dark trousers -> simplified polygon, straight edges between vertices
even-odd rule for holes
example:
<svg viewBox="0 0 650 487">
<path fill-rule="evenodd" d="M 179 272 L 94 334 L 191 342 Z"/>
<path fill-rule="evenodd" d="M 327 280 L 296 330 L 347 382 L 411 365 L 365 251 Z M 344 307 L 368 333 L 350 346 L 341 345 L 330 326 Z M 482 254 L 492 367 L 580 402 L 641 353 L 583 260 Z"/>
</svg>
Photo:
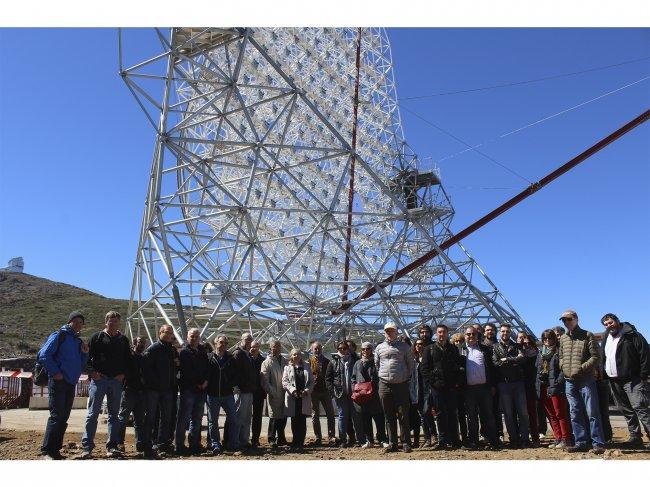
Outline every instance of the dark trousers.
<svg viewBox="0 0 650 487">
<path fill-rule="evenodd" d="M 67 423 L 72 407 L 75 395 L 75 385 L 68 384 L 64 379 L 56 381 L 50 376 L 48 383 L 49 399 L 49 407 L 50 415 L 48 419 L 41 449 L 42 454 L 47 454 L 58 453 L 62 447 L 63 439 L 67 427 Z"/>
<path fill-rule="evenodd" d="M 482 384 L 478 385 L 468 385 L 464 391 L 465 407 L 467 413 L 468 427 L 468 439 L 470 443 L 478 443 L 479 437 L 479 418 L 483 435 L 493 446 L 497 444 L 496 428 L 494 422 L 493 397 L 491 392 L 492 388 L 487 384 Z"/>
<path fill-rule="evenodd" d="M 321 426 L 320 422 L 319 405 L 323 405 L 327 419 L 328 439 L 336 438 L 334 413 L 332 401 L 332 398 L 327 390 L 323 391 L 314 391 L 311 396 L 312 408 L 312 412 L 311 414 L 313 431 L 316 439 L 322 440 Z"/>
<path fill-rule="evenodd" d="M 261 431 L 264 402 L 266 395 L 264 391 L 260 390 L 253 393 L 253 407 L 251 428 L 252 430 L 252 445 L 257 446 L 259 445 L 259 440 Z"/>
<path fill-rule="evenodd" d="M 598 392 L 598 400 L 601 416 L 601 420 L 603 431 L 604 441 L 611 441 L 613 435 L 609 413 L 609 404 L 610 380 L 597 380 L 596 384 Z"/>
<path fill-rule="evenodd" d="M 154 440 L 156 445 L 160 449 L 166 449 L 170 444 L 170 436 L 172 433 L 172 414 L 173 404 L 176 398 L 176 391 L 167 391 L 145 390 L 146 406 L 145 425 L 143 437 L 143 447 L 145 451 L 151 450 Z M 157 434 L 155 438 L 153 437 L 157 419 L 158 419 L 157 430 Z"/>
<path fill-rule="evenodd" d="M 136 390 L 128 387 L 123 390 L 118 417 L 120 429 L 119 434 L 119 444 L 124 445 L 125 441 L 126 424 L 130 415 L 133 414 L 133 423 L 135 432 L 136 446 L 136 450 L 140 452 L 144 450 L 142 441 L 145 422 L 146 406 L 146 402 L 144 390 Z"/>
<path fill-rule="evenodd" d="M 525 390 L 527 410 L 528 414 L 529 422 L 529 430 L 530 436 L 533 442 L 539 442 L 538 412 L 537 405 L 538 400 L 537 399 L 536 391 L 534 385 L 532 387 L 526 384 Z"/>
<path fill-rule="evenodd" d="M 458 417 L 457 412 L 458 396 L 457 391 L 449 389 L 435 389 L 439 397 L 438 404 L 438 413 L 436 419 L 439 436 L 439 444 L 444 445 L 449 445 L 458 446 L 460 442 L 458 434 Z"/>
<path fill-rule="evenodd" d="M 432 437 L 437 437 L 437 431 L 434 419 L 432 415 L 430 406 L 428 405 L 428 401 L 424 401 L 424 397 L 420 397 L 418 405 L 418 412 L 420 417 L 420 421 L 425 441 L 426 440 L 431 440 Z"/>
<path fill-rule="evenodd" d="M 493 397 L 492 405 L 494 417 L 495 427 L 497 438 L 503 437 L 504 436 L 502 411 L 500 405 L 499 391 L 497 387 L 496 393 Z M 483 436 L 486 437 L 485 433 L 482 432 Z"/>
<path fill-rule="evenodd" d="M 268 440 L 270 444 L 286 444 L 285 430 L 287 421 L 287 417 L 283 418 L 269 418 L 268 433 Z"/>
<path fill-rule="evenodd" d="M 625 381 L 611 380 L 609 381 L 613 397 L 620 411 L 625 418 L 631 439 L 642 439 L 641 425 L 645 431 L 646 435 L 650 438 L 650 387 L 647 382 L 637 377 Z M 603 409 L 601 409 L 601 414 L 603 418 L 603 424 L 605 423 L 604 418 Z"/>
<path fill-rule="evenodd" d="M 468 433 L 467 414 L 465 408 L 464 390 L 457 390 L 457 410 L 458 424 L 459 426 L 461 439 L 463 443 L 466 443 L 468 439 Z"/>
<path fill-rule="evenodd" d="M 421 429 L 421 425 L 420 416 L 417 404 L 410 404 L 409 417 L 409 424 L 410 432 L 412 432 L 412 445 L 418 448 Z"/>
<path fill-rule="evenodd" d="M 385 418 L 388 431 L 389 443 L 393 446 L 397 446 L 398 442 L 397 433 L 397 429 L 398 411 L 400 422 L 400 433 L 402 444 L 410 444 L 409 439 L 409 421 L 410 397 L 408 381 L 400 383 L 386 383 L 380 380 L 379 385 L 379 396 Z"/>
<path fill-rule="evenodd" d="M 386 431 L 384 414 L 380 411 L 374 414 L 369 412 L 361 412 L 360 414 L 363 431 L 363 436 L 365 440 L 371 443 L 374 443 L 373 434 L 373 428 L 372 424 L 374 419 L 375 427 L 377 432 L 376 437 L 377 442 L 381 444 L 387 441 L 386 435 Z"/>
<path fill-rule="evenodd" d="M 295 403 L 295 411 L 294 416 L 291 417 L 291 423 L 292 439 L 291 446 L 297 448 L 302 448 L 304 445 L 306 433 L 306 416 L 302 412 L 302 402 L 305 398 L 296 398 Z"/>
</svg>

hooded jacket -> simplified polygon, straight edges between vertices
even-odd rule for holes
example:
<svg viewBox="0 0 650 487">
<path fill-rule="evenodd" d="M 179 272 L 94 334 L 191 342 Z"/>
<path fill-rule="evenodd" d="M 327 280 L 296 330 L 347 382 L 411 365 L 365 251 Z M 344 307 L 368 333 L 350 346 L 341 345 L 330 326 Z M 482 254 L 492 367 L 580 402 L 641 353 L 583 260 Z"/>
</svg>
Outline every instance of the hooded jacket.
<svg viewBox="0 0 650 487">
<path fill-rule="evenodd" d="M 647 342 L 643 336 L 628 322 L 622 322 L 621 337 L 617 345 L 615 354 L 617 377 L 610 379 L 621 381 L 628 381 L 634 377 L 639 377 L 643 380 L 647 380 L 650 373 L 650 366 L 649 347 Z M 604 337 L 601 343 L 601 348 L 604 352 L 607 339 L 610 336 L 608 332 Z M 606 375 L 604 366 L 606 361 L 603 358 L 601 371 L 605 377 Z"/>
<path fill-rule="evenodd" d="M 81 347 L 82 341 L 79 336 L 68 324 L 62 326 L 58 332 L 50 335 L 43 347 L 39 357 L 51 377 L 60 372 L 67 384 L 76 385 L 88 359 L 88 353 L 81 353 Z M 58 336 L 61 332 L 64 335 L 62 341 L 58 344 Z"/>
</svg>

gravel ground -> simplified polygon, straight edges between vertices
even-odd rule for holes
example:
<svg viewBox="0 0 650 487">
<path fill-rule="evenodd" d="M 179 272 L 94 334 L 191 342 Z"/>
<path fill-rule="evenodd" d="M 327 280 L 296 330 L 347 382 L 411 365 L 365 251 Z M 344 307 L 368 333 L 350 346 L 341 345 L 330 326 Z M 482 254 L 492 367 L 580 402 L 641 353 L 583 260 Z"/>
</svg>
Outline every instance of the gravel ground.
<svg viewBox="0 0 650 487">
<path fill-rule="evenodd" d="M 534 449 L 491 451 L 433 451 L 429 448 L 414 449 L 411 454 L 399 453 L 384 454 L 380 448 L 360 449 L 362 448 L 307 447 L 303 453 L 290 453 L 284 448 L 278 453 L 271 453 L 267 443 L 263 442 L 260 449 L 253 453 L 228 453 L 215 457 L 205 454 L 200 457 L 181 458 L 172 456 L 166 460 L 184 460 L 197 459 L 221 461 L 226 460 L 400 460 L 430 460 L 434 459 L 457 460 L 548 460 L 593 459 L 600 458 L 622 460 L 650 460 L 650 450 L 632 450 L 625 448 L 624 443 L 628 432 L 622 428 L 615 428 L 614 439 L 603 456 L 586 453 L 569 454 L 563 451 L 551 450 L 547 448 L 548 440 L 542 441 L 543 447 Z M 20 459 L 24 460 L 39 459 L 39 447 L 42 440 L 42 432 L 6 430 L 0 428 L 0 460 Z M 66 433 L 62 454 L 71 460 L 78 458 L 81 453 L 79 433 Z M 101 447 L 96 448 L 94 458 L 106 460 L 103 445 L 106 439 L 106 434 L 97 432 L 95 443 Z M 125 459 L 136 459 L 140 456 L 135 452 L 132 435 L 128 435 Z"/>
</svg>

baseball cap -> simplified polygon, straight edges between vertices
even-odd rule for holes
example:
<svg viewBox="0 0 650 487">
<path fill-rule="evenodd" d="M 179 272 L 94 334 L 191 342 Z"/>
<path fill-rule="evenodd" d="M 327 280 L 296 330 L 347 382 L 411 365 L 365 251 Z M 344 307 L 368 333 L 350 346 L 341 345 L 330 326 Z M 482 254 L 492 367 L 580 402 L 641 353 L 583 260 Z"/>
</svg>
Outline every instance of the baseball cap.
<svg viewBox="0 0 650 487">
<path fill-rule="evenodd" d="M 560 317 L 559 319 L 561 320 L 564 318 L 576 318 L 578 317 L 576 311 L 572 310 L 573 309 L 569 309 L 565 311 L 564 311 Z"/>
<path fill-rule="evenodd" d="M 389 322 L 384 325 L 384 331 L 388 330 L 389 329 L 393 329 L 397 330 L 397 326 L 393 322 Z"/>
</svg>

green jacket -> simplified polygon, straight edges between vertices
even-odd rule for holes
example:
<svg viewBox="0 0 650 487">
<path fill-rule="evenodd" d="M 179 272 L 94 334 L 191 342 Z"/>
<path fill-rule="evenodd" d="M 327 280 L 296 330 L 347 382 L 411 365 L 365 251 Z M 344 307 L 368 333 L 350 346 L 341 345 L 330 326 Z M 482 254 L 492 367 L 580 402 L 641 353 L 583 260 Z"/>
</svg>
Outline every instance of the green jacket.
<svg viewBox="0 0 650 487">
<path fill-rule="evenodd" d="M 600 361 L 597 342 L 593 333 L 586 331 L 577 326 L 573 331 L 565 334 L 560 338 L 559 357 L 560 368 L 567 380 L 577 380 L 595 376 Z"/>
</svg>

